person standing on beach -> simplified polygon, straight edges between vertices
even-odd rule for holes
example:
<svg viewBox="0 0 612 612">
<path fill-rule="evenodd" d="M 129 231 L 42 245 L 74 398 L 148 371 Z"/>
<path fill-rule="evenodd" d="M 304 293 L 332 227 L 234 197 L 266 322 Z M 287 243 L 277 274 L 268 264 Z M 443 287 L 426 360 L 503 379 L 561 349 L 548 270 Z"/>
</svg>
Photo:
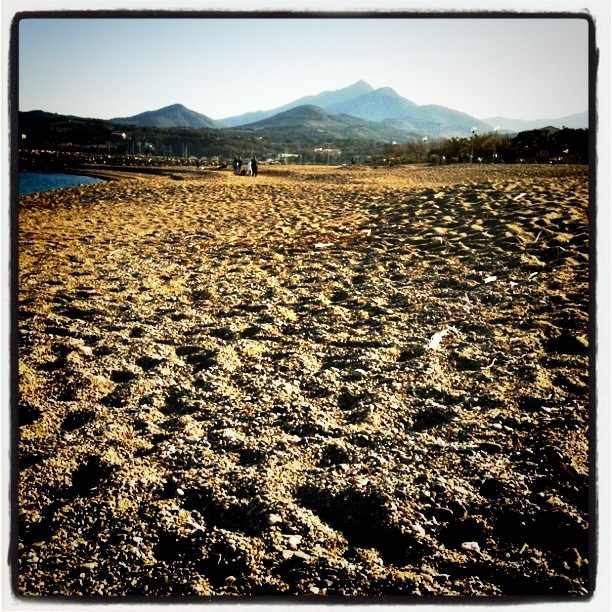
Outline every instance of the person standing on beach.
<svg viewBox="0 0 612 612">
<path fill-rule="evenodd" d="M 251 160 L 251 175 L 253 176 L 257 176 L 258 172 L 258 165 L 257 160 L 254 156 Z"/>
</svg>

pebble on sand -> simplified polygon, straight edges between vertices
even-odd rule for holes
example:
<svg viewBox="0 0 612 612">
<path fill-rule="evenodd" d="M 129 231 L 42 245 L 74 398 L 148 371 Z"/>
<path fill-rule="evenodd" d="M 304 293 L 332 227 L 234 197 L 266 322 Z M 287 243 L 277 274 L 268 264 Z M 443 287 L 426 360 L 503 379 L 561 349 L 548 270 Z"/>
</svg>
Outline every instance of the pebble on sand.
<svg viewBox="0 0 612 612">
<path fill-rule="evenodd" d="M 480 553 L 480 547 L 478 543 L 474 541 L 466 541 L 461 544 L 461 548 L 464 550 L 472 552 Z"/>
<path fill-rule="evenodd" d="M 276 514 L 273 513 L 268 516 L 268 524 L 271 526 L 276 525 L 282 523 L 282 518 L 280 515 Z"/>
</svg>

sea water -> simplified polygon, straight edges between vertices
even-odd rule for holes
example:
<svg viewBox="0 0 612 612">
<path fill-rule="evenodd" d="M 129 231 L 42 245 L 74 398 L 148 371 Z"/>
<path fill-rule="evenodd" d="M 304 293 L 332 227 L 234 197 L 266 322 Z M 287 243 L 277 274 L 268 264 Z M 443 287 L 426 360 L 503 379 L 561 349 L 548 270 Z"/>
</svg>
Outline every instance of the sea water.
<svg viewBox="0 0 612 612">
<path fill-rule="evenodd" d="M 105 182 L 101 179 L 86 176 L 58 173 L 19 172 L 19 195 L 25 195 L 37 192 L 42 192 L 67 187 L 71 187 Z"/>
</svg>

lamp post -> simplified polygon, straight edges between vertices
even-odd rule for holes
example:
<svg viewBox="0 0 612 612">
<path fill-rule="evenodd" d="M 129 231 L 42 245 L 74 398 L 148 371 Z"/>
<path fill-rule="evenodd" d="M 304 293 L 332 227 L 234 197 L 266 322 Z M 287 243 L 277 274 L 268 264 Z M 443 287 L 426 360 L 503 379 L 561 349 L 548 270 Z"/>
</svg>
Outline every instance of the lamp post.
<svg viewBox="0 0 612 612">
<path fill-rule="evenodd" d="M 497 161 L 498 154 L 497 153 L 497 139 L 499 128 L 499 126 L 495 126 L 493 132 L 494 130 L 494 145 L 493 158 L 493 162 L 496 163 Z"/>
<path fill-rule="evenodd" d="M 476 127 L 472 127 L 471 132 L 472 136 L 471 137 L 471 148 L 470 159 L 470 163 L 473 163 L 474 149 L 474 141 L 477 133 L 477 129 Z"/>
</svg>

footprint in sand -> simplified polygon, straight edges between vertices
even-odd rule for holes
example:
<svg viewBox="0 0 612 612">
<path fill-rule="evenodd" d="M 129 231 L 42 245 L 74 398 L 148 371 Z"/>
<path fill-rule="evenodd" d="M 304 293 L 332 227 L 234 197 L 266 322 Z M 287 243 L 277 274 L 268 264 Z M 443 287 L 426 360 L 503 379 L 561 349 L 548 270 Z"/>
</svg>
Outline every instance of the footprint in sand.
<svg viewBox="0 0 612 612">
<path fill-rule="evenodd" d="M 95 419 L 96 413 L 91 410 L 78 410 L 73 412 L 68 413 L 64 419 L 61 428 L 65 431 L 72 431 L 81 427 L 91 422 Z"/>
</svg>

